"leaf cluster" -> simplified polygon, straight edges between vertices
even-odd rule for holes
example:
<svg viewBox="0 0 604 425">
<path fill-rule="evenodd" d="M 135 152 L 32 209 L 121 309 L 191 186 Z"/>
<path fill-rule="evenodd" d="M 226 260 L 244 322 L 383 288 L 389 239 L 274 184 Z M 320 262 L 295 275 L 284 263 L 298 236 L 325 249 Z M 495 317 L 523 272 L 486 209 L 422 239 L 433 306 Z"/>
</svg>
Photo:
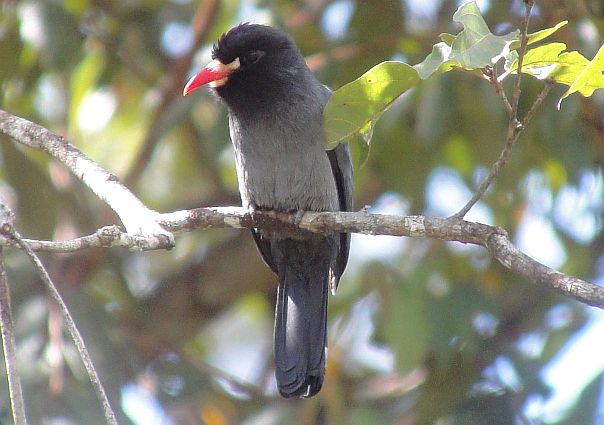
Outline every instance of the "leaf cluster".
<svg viewBox="0 0 604 425">
<path fill-rule="evenodd" d="M 382 114 L 401 96 L 428 78 L 455 70 L 462 70 L 483 78 L 487 70 L 495 69 L 503 62 L 503 72 L 495 78 L 500 82 L 518 71 L 518 50 L 521 46 L 520 29 L 501 36 L 493 34 L 488 27 L 475 2 L 469 2 L 460 6 L 453 16 L 453 20 L 464 28 L 456 35 L 445 33 L 440 35 L 441 42 L 435 44 L 431 52 L 422 62 L 412 66 L 400 61 L 389 61 L 378 64 L 358 78 L 335 91 L 325 110 L 326 147 L 331 150 L 340 143 L 352 140 L 361 141 L 367 145 L 360 149 L 364 152 L 361 162 L 365 162 L 374 125 Z M 564 43 L 552 42 L 529 48 L 525 53 L 521 71 L 540 79 L 549 78 L 557 83 L 567 85 L 568 89 L 559 100 L 558 107 L 563 99 L 576 92 L 586 97 L 591 96 L 596 89 L 604 88 L 604 45 L 590 61 L 577 51 L 567 51 Z M 527 45 L 532 45 L 549 37 L 569 22 L 563 21 L 554 26 L 527 35 Z"/>
</svg>

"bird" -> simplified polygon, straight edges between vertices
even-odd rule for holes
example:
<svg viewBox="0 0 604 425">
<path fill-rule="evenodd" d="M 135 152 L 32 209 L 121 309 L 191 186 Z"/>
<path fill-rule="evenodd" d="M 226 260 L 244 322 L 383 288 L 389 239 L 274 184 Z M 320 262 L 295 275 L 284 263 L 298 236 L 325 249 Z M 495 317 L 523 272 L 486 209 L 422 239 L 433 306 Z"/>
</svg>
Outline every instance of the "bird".
<svg viewBox="0 0 604 425">
<path fill-rule="evenodd" d="M 274 27 L 251 23 L 241 23 L 223 34 L 212 48 L 212 61 L 192 77 L 184 86 L 183 96 L 189 95 L 201 86 L 208 85 L 227 108 L 230 138 L 234 148 L 237 175 L 242 206 L 253 212 L 267 210 L 291 213 L 302 211 L 353 211 L 353 168 L 350 149 L 347 143 L 340 144 L 334 149 L 326 151 L 323 121 L 323 110 L 331 96 L 331 90 L 316 79 L 291 37 Z M 334 294 L 348 261 L 351 235 L 344 233 L 315 234 L 304 230 L 296 233 L 274 230 L 252 229 L 252 235 L 263 260 L 278 277 L 274 338 L 275 376 L 279 393 L 284 397 L 312 397 L 320 391 L 324 380 L 327 350 L 327 304 L 329 288 Z"/>
</svg>

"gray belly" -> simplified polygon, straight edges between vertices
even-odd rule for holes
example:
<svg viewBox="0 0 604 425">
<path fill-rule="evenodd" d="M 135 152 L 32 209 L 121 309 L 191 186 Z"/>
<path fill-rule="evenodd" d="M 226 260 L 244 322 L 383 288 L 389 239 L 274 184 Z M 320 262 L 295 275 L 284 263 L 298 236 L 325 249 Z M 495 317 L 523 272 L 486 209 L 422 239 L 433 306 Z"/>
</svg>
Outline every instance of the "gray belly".
<svg viewBox="0 0 604 425">
<path fill-rule="evenodd" d="M 261 156 L 243 155 L 236 151 L 237 171 L 240 191 L 243 205 L 248 208 L 252 202 L 255 206 L 285 211 L 294 210 L 333 211 L 338 209 L 338 197 L 332 170 L 326 153 L 318 148 L 314 151 L 310 150 L 297 155 L 281 155 L 278 160 Z"/>
</svg>

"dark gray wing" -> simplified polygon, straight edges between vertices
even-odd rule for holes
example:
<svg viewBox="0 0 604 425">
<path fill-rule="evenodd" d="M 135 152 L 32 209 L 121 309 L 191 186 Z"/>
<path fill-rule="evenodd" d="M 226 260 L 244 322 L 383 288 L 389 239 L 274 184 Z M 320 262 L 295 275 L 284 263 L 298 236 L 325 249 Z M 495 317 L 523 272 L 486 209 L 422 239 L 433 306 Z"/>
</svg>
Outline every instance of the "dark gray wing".
<svg viewBox="0 0 604 425">
<path fill-rule="evenodd" d="M 353 168 L 351 155 L 348 143 L 341 143 L 335 149 L 326 152 L 330 162 L 335 180 L 339 199 L 339 206 L 341 211 L 353 211 Z M 340 233 L 340 247 L 336 261 L 335 274 L 336 278 L 335 287 L 331 291 L 337 290 L 337 284 L 346 267 L 349 255 L 350 241 L 350 233 Z"/>
<path fill-rule="evenodd" d="M 350 149 L 348 143 L 341 143 L 335 148 L 327 152 L 336 184 L 340 211 L 353 211 L 353 192 L 354 188 L 352 159 Z M 339 280 L 345 269 L 348 261 L 350 242 L 350 233 L 340 233 L 340 246 L 334 272 L 335 272 L 335 282 L 332 282 L 331 290 L 333 294 L 337 288 Z M 326 105 L 332 93 L 328 86 L 322 86 L 323 102 L 323 107 Z"/>
</svg>

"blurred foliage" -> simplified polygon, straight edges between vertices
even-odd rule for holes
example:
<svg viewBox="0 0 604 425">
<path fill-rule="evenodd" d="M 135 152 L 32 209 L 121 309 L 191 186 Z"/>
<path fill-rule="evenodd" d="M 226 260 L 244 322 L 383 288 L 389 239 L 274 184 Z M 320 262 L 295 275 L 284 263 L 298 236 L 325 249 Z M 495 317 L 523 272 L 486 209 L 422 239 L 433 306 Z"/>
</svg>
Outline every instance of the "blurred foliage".
<svg viewBox="0 0 604 425">
<path fill-rule="evenodd" d="M 478 248 L 427 240 L 355 237 L 350 265 L 336 296 L 330 298 L 329 364 L 325 386 L 315 399 L 286 401 L 276 395 L 272 367 L 272 308 L 276 291 L 275 278 L 261 262 L 247 231 L 208 230 L 177 235 L 177 247 L 169 252 L 136 253 L 95 249 L 71 255 L 43 255 L 44 261 L 75 316 L 122 423 L 229 424 L 393 424 L 594 423 L 602 396 L 602 375 L 596 364 L 578 400 L 549 414 L 543 406 L 552 394 L 544 373 L 593 319 L 596 312 L 510 275 Z M 185 99 L 179 96 L 187 76 L 208 61 L 210 46 L 222 32 L 242 20 L 268 22 L 290 32 L 320 79 L 333 88 L 341 87 L 380 62 L 391 59 L 420 64 L 443 33 L 454 34 L 462 30 L 450 20 L 459 2 L 446 0 L 429 2 L 378 0 L 223 1 L 6 0 L 0 4 L 0 108 L 42 124 L 63 135 L 123 181 L 152 208 L 164 211 L 200 206 L 239 204 L 225 108 L 207 91 Z M 604 245 L 601 219 L 603 203 L 601 165 L 604 160 L 604 99 L 598 90 L 588 99 L 572 96 L 555 108 L 566 87 L 556 87 L 516 146 L 511 160 L 469 218 L 503 226 L 529 254 L 587 280 L 601 281 Z M 449 215 L 461 207 L 502 148 L 508 117 L 492 87 L 472 75 L 452 71 L 421 83 L 394 102 L 375 127 L 366 165 L 356 170 L 356 204 L 391 213 Z M 19 362 L 31 424 L 103 424 L 101 410 L 74 348 L 28 262 L 19 251 L 5 250 L 17 329 Z M 0 145 L 0 197 L 16 211 L 19 229 L 29 237 L 63 239 L 85 234 L 117 218 L 79 182 L 46 156 L 3 139 Z M 595 0 L 537 2 L 530 32 L 570 21 L 550 38 L 591 59 L 603 42 L 604 8 Z M 521 1 L 481 2 L 485 21 L 496 36 L 519 28 L 524 9 Z M 542 81 L 525 77 L 520 110 L 524 114 L 541 89 Z M 0 422 L 12 423 L 6 387 L 0 387 Z"/>
</svg>

